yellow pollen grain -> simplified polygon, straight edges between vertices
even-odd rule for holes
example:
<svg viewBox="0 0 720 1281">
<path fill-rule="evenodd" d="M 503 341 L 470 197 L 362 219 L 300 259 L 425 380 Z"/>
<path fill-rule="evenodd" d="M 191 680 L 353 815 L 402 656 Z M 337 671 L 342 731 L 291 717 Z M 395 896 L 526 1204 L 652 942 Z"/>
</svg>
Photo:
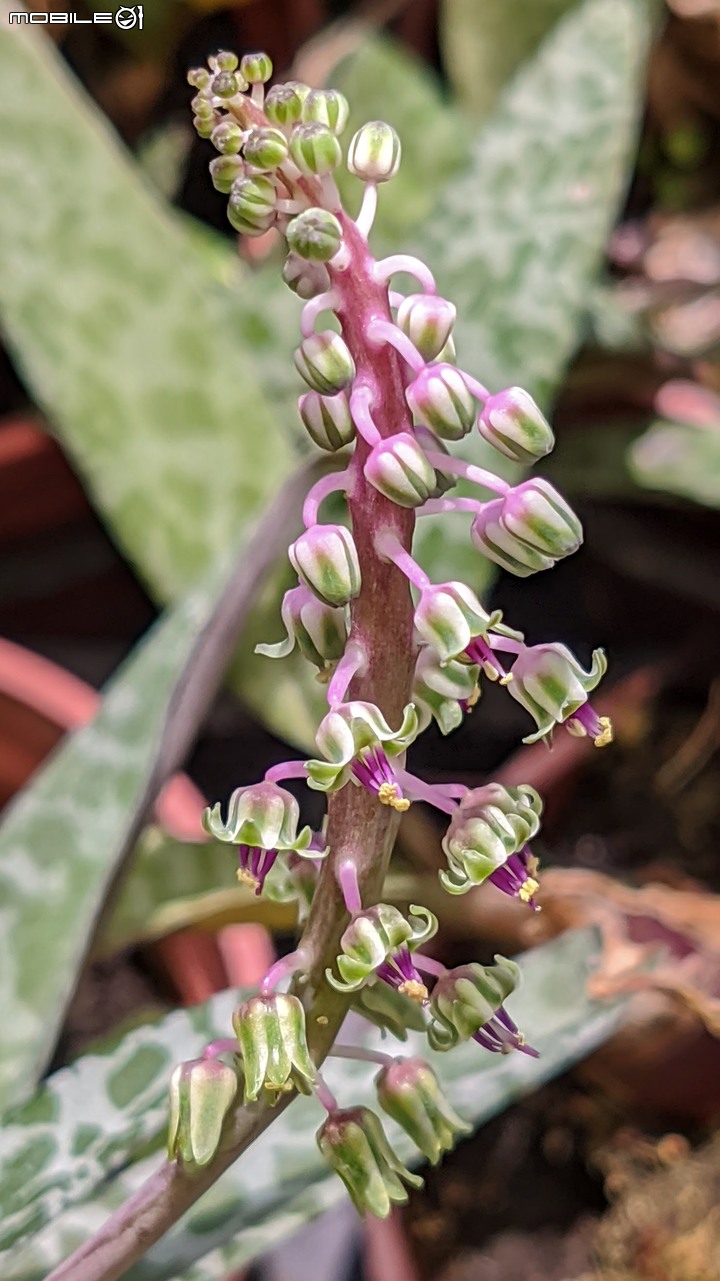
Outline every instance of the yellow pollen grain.
<svg viewBox="0 0 720 1281">
<path fill-rule="evenodd" d="M 324 1015 L 320 1015 L 316 1017 L 316 1023 L 321 1026 L 326 1026 L 328 1023 L 328 1017 Z"/>
<path fill-rule="evenodd" d="M 597 747 L 603 747 L 611 743 L 614 737 L 613 727 L 609 717 L 600 717 L 599 722 L 602 728 L 601 732 L 594 739 L 594 745 Z"/>
<path fill-rule="evenodd" d="M 240 883 L 246 884 L 254 889 L 258 889 L 260 882 L 249 870 L 242 868 L 238 868 L 236 874 L 237 878 Z"/>
<path fill-rule="evenodd" d="M 399 812 L 404 812 L 408 810 L 410 806 L 410 800 L 399 795 L 399 789 L 396 783 L 383 783 L 378 790 L 378 798 L 382 804 L 387 805 Z"/>
<path fill-rule="evenodd" d="M 539 888 L 539 882 L 532 877 L 528 877 L 518 891 L 518 897 L 522 902 L 527 903 L 531 900 Z"/>
<path fill-rule="evenodd" d="M 500 685 L 505 686 L 509 685 L 514 679 L 513 673 L 510 672 L 501 677 L 499 681 Z"/>
<path fill-rule="evenodd" d="M 422 1003 L 428 1000 L 428 990 L 424 984 L 414 979 L 404 981 L 399 987 L 398 991 L 412 1000 L 418 1003 Z"/>
</svg>

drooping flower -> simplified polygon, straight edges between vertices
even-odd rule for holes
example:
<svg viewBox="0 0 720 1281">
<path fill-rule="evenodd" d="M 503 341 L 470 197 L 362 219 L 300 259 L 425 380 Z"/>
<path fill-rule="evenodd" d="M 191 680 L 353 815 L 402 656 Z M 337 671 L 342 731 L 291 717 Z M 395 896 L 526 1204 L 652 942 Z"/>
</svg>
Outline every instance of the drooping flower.
<svg viewBox="0 0 720 1281">
<path fill-rule="evenodd" d="M 317 1142 L 323 1156 L 343 1181 L 357 1210 L 362 1214 L 367 1212 L 383 1219 L 388 1217 L 394 1204 L 405 1204 L 409 1198 L 405 1184 L 418 1189 L 423 1184 L 422 1177 L 413 1174 L 403 1165 L 390 1146 L 379 1118 L 368 1108 L 359 1107 L 332 1111 L 317 1133 Z"/>
<path fill-rule="evenodd" d="M 317 1073 L 308 1051 L 306 1036 L 305 1011 L 299 999 L 293 995 L 272 993 L 251 998 L 237 1009 L 232 1019 L 242 1059 L 245 1101 L 255 1101 L 262 1094 L 272 1102 L 276 1102 L 279 1095 L 295 1087 L 308 1094 L 315 1081 Z"/>
<path fill-rule="evenodd" d="M 437 1079 L 429 1064 L 419 1058 L 397 1058 L 382 1069 L 376 1080 L 378 1099 L 383 1110 L 402 1127 L 419 1149 L 433 1165 L 437 1164 L 441 1156 L 454 1147 L 456 1136 L 470 1133 L 473 1128 L 458 1116 L 444 1095 Z"/>
<path fill-rule="evenodd" d="M 496 956 L 493 967 L 484 967 L 474 962 L 448 971 L 437 980 L 430 1001 L 432 1021 L 428 1029 L 428 1039 L 433 1049 L 442 1051 L 449 1050 L 460 1041 L 472 1039 L 492 1052 L 503 1053 L 519 1050 L 533 1057 L 538 1057 L 537 1051 L 528 1045 L 512 1019 L 504 1009 L 504 1002 L 517 987 L 520 977 L 519 966 L 502 956 Z"/>
<path fill-rule="evenodd" d="M 354 913 L 341 938 L 341 953 L 336 959 L 336 965 L 341 977 L 339 981 L 329 968 L 325 975 L 332 986 L 341 991 L 355 991 L 374 975 L 402 994 L 416 1000 L 423 1000 L 428 996 L 422 980 L 412 963 L 411 953 L 431 938 L 437 930 L 437 918 L 424 907 L 411 905 L 409 909 L 409 918 L 405 918 L 399 910 L 390 904 L 380 903 Z"/>
<path fill-rule="evenodd" d="M 527 846 L 539 829 L 542 803 L 536 790 L 526 785 L 511 789 L 495 783 L 469 791 L 453 814 L 443 841 L 443 848 L 448 861 L 448 871 L 439 873 L 444 889 L 453 894 L 463 894 L 490 879 L 500 889 L 534 906 L 534 897 L 538 884 L 533 874 L 537 865 Z"/>
<path fill-rule="evenodd" d="M 407 809 L 411 801 L 405 796 L 392 768 L 391 757 L 404 753 L 419 731 L 417 713 L 412 703 L 406 706 L 400 728 L 394 732 L 376 706 L 364 701 L 350 701 L 332 709 L 323 719 L 317 731 L 316 742 L 325 759 L 309 760 L 306 765 L 310 787 L 322 791 L 336 791 L 350 780 L 378 796 L 380 802 L 400 811 Z"/>
<path fill-rule="evenodd" d="M 549 643 L 523 648 L 512 668 L 513 681 L 508 687 L 511 694 L 534 718 L 538 727 L 536 732 L 525 737 L 524 742 L 531 743 L 543 738 L 551 738 L 555 725 L 564 724 L 570 733 L 579 736 L 589 735 L 596 746 L 605 746 L 613 740 L 611 720 L 597 715 L 588 700 L 588 695 L 599 683 L 607 668 L 607 662 L 603 649 L 594 650 L 590 670 L 586 672 L 568 648 L 561 644 Z"/>
<path fill-rule="evenodd" d="M 262 892 L 266 878 L 271 870 L 280 851 L 291 851 L 314 858 L 321 857 L 313 848 L 313 831 L 307 826 L 298 831 L 299 805 L 291 793 L 272 782 L 262 782 L 251 786 L 237 789 L 229 798 L 227 822 L 222 821 L 220 802 L 204 811 L 202 818 L 204 829 L 217 840 L 238 846 L 239 864 L 237 875 L 239 880 L 252 886 L 258 895 Z"/>
</svg>

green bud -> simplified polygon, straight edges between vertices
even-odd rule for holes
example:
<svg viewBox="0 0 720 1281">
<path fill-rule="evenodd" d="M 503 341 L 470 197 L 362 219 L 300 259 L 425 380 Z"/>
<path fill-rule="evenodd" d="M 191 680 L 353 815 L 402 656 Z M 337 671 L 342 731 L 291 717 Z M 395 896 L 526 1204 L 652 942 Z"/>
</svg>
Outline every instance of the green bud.
<svg viewBox="0 0 720 1281">
<path fill-rule="evenodd" d="M 200 90 L 206 89 L 210 86 L 212 78 L 211 72 L 205 67 L 198 67 L 188 70 L 186 79 L 189 85 Z"/>
<path fill-rule="evenodd" d="M 414 508 L 426 502 L 435 487 L 435 472 L 414 436 L 403 431 L 380 441 L 373 448 L 364 466 L 364 476 L 378 491 L 397 505 L 408 508 Z"/>
<path fill-rule="evenodd" d="M 240 65 L 240 73 L 249 85 L 266 83 L 272 77 L 273 65 L 271 60 L 266 53 L 259 52 L 243 55 Z"/>
<path fill-rule="evenodd" d="M 332 395 L 345 389 L 354 378 L 356 370 L 355 363 L 349 350 L 343 339 L 331 329 L 320 333 L 313 334 L 304 340 L 294 354 L 294 359 L 297 370 L 312 389 L 324 395 Z"/>
<path fill-rule="evenodd" d="M 343 391 L 334 396 L 321 396 L 317 392 L 311 391 L 300 397 L 298 404 L 300 415 L 307 432 L 316 445 L 329 452 L 334 452 L 351 443 L 356 437 L 355 427 L 351 414 L 347 393 Z"/>
<path fill-rule="evenodd" d="M 277 197 L 275 186 L 270 179 L 261 175 L 238 179 L 231 190 L 227 213 L 228 219 L 237 232 L 250 236 L 256 236 L 262 234 L 272 226 L 275 220 L 275 208 Z"/>
<path fill-rule="evenodd" d="M 478 419 L 478 428 L 481 435 L 502 454 L 517 462 L 528 464 L 548 454 L 554 446 L 554 437 L 551 427 L 530 395 L 521 388 L 513 387 L 498 394 L 489 396 Z"/>
<path fill-rule="evenodd" d="M 220 193 L 229 194 L 235 182 L 244 175 L 244 163 L 241 157 L 234 155 L 222 155 L 217 157 L 210 162 L 209 169 L 213 185 Z"/>
<path fill-rule="evenodd" d="M 431 1068 L 424 1060 L 417 1058 L 397 1058 L 380 1072 L 376 1080 L 379 1102 L 384 1111 L 400 1125 L 431 1164 L 436 1165 L 443 1154 L 453 1148 L 457 1134 L 471 1134 L 472 1128 L 457 1115 L 445 1097 Z"/>
<path fill-rule="evenodd" d="M 311 90 L 310 86 L 303 82 L 293 80 L 286 82 L 286 88 L 290 88 L 297 96 L 303 105 Z"/>
<path fill-rule="evenodd" d="M 231 98 L 236 96 L 241 90 L 241 82 L 236 75 L 228 71 L 222 71 L 213 78 L 212 87 L 213 94 L 221 98 Z"/>
<path fill-rule="evenodd" d="M 394 177 L 398 170 L 401 157 L 401 143 L 396 131 L 384 121 L 374 121 L 365 124 L 355 134 L 348 149 L 347 166 L 350 172 L 365 181 L 376 183 L 387 181 Z"/>
<path fill-rule="evenodd" d="M 270 171 L 274 170 L 284 162 L 288 154 L 288 146 L 285 136 L 280 130 L 273 128 L 258 128 L 252 130 L 245 142 L 244 149 L 244 157 L 247 164 L 256 169 Z"/>
<path fill-rule="evenodd" d="M 286 628 L 286 640 L 272 645 L 263 644 L 255 646 L 255 652 L 268 657 L 279 658 L 287 656 L 297 644 L 303 655 L 323 672 L 327 671 L 329 665 L 338 661 L 343 655 L 348 637 L 347 617 L 345 608 L 334 608 L 320 601 L 309 588 L 299 586 L 285 593 L 281 610 L 281 616 Z"/>
<path fill-rule="evenodd" d="M 283 267 L 282 276 L 285 283 L 297 296 L 306 301 L 330 289 L 330 279 L 328 271 L 323 264 L 312 260 L 306 260 L 291 252 L 287 257 Z"/>
<path fill-rule="evenodd" d="M 199 137 L 210 140 L 220 118 L 219 113 L 213 111 L 209 117 L 201 115 L 194 115 L 192 123 Z"/>
<path fill-rule="evenodd" d="M 234 52 L 222 50 L 218 52 L 214 57 L 213 61 L 218 71 L 229 72 L 236 72 L 240 61 Z"/>
<path fill-rule="evenodd" d="M 331 89 L 327 90 L 312 90 L 305 99 L 302 110 L 302 120 L 307 123 L 314 122 L 326 126 L 336 135 L 341 135 L 347 124 L 349 113 L 349 106 L 345 97 L 338 91 Z"/>
<path fill-rule="evenodd" d="M 409 1197 L 404 1183 L 417 1189 L 422 1186 L 422 1178 L 411 1173 L 400 1161 L 390 1146 L 379 1119 L 369 1108 L 359 1108 L 332 1111 L 317 1133 L 317 1144 L 324 1158 L 343 1181 L 356 1208 L 361 1214 L 368 1213 L 382 1219 L 387 1218 L 394 1204 L 405 1204 Z"/>
<path fill-rule="evenodd" d="M 293 160 L 302 173 L 307 176 L 321 176 L 331 172 L 339 165 L 342 155 L 340 144 L 330 129 L 323 125 L 315 123 L 296 125 L 290 140 L 290 153 Z"/>
<path fill-rule="evenodd" d="M 328 211 L 320 208 L 311 208 L 296 216 L 287 226 L 286 237 L 289 248 L 302 258 L 322 262 L 329 261 L 337 252 L 342 242 L 342 229 L 339 221 L 335 215 Z"/>
<path fill-rule="evenodd" d="M 406 400 L 413 414 L 421 424 L 431 429 L 441 438 L 449 440 L 459 440 L 469 432 L 475 419 L 476 405 L 475 399 L 469 390 L 461 372 L 451 365 L 435 363 L 425 366 L 406 390 Z"/>
<path fill-rule="evenodd" d="M 456 309 L 453 304 L 436 295 L 411 295 L 404 298 L 397 311 L 396 322 L 398 326 L 409 338 L 426 361 L 431 361 L 438 357 L 448 343 L 456 317 Z"/>
<path fill-rule="evenodd" d="M 582 542 L 583 534 L 582 527 L 576 515 L 555 488 L 546 479 L 534 477 L 518 485 L 499 498 L 489 501 L 480 509 L 471 526 L 471 541 L 489 559 L 517 576 L 524 577 L 553 566 L 556 561 L 575 552 Z"/>
<path fill-rule="evenodd" d="M 223 119 L 212 132 L 212 142 L 215 148 L 223 155 L 235 155 L 241 151 L 244 138 L 244 132 L 236 122 L 229 119 Z"/>
<path fill-rule="evenodd" d="M 209 1163 L 219 1150 L 224 1122 L 237 1092 L 238 1080 L 235 1070 L 220 1061 L 211 1059 L 197 1059 L 179 1065 L 172 1074 L 170 1085 L 170 1110 L 168 1136 L 168 1154 L 171 1160 L 176 1159 L 190 1172 L 199 1171 Z"/>
<path fill-rule="evenodd" d="M 307 530 L 289 547 L 288 554 L 291 562 L 303 583 L 312 590 L 320 600 L 331 606 L 341 606 L 346 604 L 359 593 L 361 585 L 360 567 L 352 535 L 346 527 L 337 525 L 319 524 Z"/>
<path fill-rule="evenodd" d="M 290 125 L 299 121 L 302 113 L 303 100 L 291 83 L 273 86 L 268 92 L 265 101 L 264 109 L 267 117 L 274 125 L 281 126 Z"/>
<path fill-rule="evenodd" d="M 263 1091 L 263 1096 L 273 1104 L 281 1094 L 296 1088 L 305 1093 L 309 1093 L 316 1079 L 316 1070 L 308 1051 L 306 1036 L 305 1012 L 299 998 L 286 994 L 272 994 L 267 996 L 252 997 L 235 1012 L 232 1020 L 242 1057 L 245 1102 L 254 1102 Z"/>
<path fill-rule="evenodd" d="M 204 93 L 198 93 L 191 101 L 190 106 L 194 113 L 201 118 L 208 119 L 215 116 L 215 110 L 209 97 Z"/>
</svg>

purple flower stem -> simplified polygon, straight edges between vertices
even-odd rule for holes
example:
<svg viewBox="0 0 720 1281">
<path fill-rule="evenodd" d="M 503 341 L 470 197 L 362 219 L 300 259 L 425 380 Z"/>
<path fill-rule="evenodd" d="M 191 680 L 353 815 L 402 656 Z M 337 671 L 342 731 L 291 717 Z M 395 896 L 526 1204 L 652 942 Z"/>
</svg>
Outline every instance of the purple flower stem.
<svg viewBox="0 0 720 1281">
<path fill-rule="evenodd" d="M 338 1102 L 319 1070 L 312 1088 L 318 1101 L 329 1114 L 336 1111 L 338 1107 Z"/>
<path fill-rule="evenodd" d="M 441 786 L 430 784 L 403 769 L 394 763 L 394 772 L 404 792 L 416 800 L 421 800 L 446 813 L 452 815 L 457 808 L 457 802 L 450 798 Z"/>
<path fill-rule="evenodd" d="M 468 463 L 462 459 L 439 451 L 426 451 L 426 457 L 433 467 L 450 474 L 456 475 L 501 495 L 507 494 L 513 488 L 509 483 L 487 470 Z"/>
<path fill-rule="evenodd" d="M 261 981 L 259 989 L 262 996 L 270 995 L 285 978 L 289 977 L 299 970 L 303 969 L 307 959 L 302 947 L 281 958 L 272 964 Z"/>
<path fill-rule="evenodd" d="M 218 1038 L 207 1045 L 202 1052 L 201 1058 L 206 1059 L 215 1059 L 224 1053 L 238 1053 L 238 1044 L 236 1039 L 232 1038 Z"/>
<path fill-rule="evenodd" d="M 437 292 L 434 278 L 429 268 L 420 260 L 410 255 L 399 254 L 390 256 L 374 264 L 372 268 L 372 276 L 376 282 L 383 283 L 395 274 L 402 273 L 408 274 L 414 277 L 426 293 L 433 295 Z"/>
<path fill-rule="evenodd" d="M 374 398 L 371 386 L 356 382 L 350 397 L 350 411 L 357 430 L 363 438 L 371 447 L 378 443 L 382 438 L 371 414 Z"/>
<path fill-rule="evenodd" d="M 307 775 L 304 761 L 285 761 L 271 767 L 267 770 L 264 776 L 265 781 L 276 783 L 282 780 L 297 778 L 306 779 Z"/>
<path fill-rule="evenodd" d="M 335 293 L 331 289 L 307 301 L 304 306 L 301 315 L 300 326 L 303 339 L 312 335 L 318 316 L 325 311 L 332 311 L 337 301 Z"/>
<path fill-rule="evenodd" d="M 359 887 L 356 863 L 352 859 L 347 859 L 337 868 L 337 877 L 342 893 L 347 912 L 351 917 L 362 910 L 362 899 Z"/>
<path fill-rule="evenodd" d="M 383 1066 L 388 1066 L 394 1062 L 393 1056 L 378 1050 L 374 1050 L 364 1047 L 341 1044 L 336 1042 L 333 1046 L 328 1057 L 379 1064 Z"/>
<path fill-rule="evenodd" d="M 410 582 L 421 591 L 430 585 L 430 580 L 428 576 L 402 545 L 391 531 L 384 529 L 376 538 L 376 547 L 379 554 L 385 559 L 392 562 L 405 576 Z"/>
<path fill-rule="evenodd" d="M 393 323 L 385 320 L 376 319 L 371 324 L 368 336 L 378 346 L 389 342 L 399 353 L 405 362 L 418 374 L 425 368 L 426 362 L 408 336 Z"/>
<path fill-rule="evenodd" d="M 487 399 L 490 394 L 489 390 L 477 380 L 463 371 L 463 378 L 471 393 L 477 398 L 481 400 Z"/>
<path fill-rule="evenodd" d="M 365 188 L 360 209 L 355 222 L 358 230 L 362 236 L 367 237 L 373 225 L 376 213 L 378 196 L 376 183 L 367 182 Z"/>
<path fill-rule="evenodd" d="M 339 661 L 327 690 L 327 700 L 329 705 L 332 709 L 344 701 L 349 685 L 355 675 L 361 673 L 366 664 L 366 657 L 358 643 L 350 641 L 347 646 L 345 652 Z"/>
<path fill-rule="evenodd" d="M 346 490 L 348 482 L 348 471 L 333 472 L 323 477 L 310 489 L 303 506 L 303 522 L 306 528 L 309 528 L 317 523 L 320 506 L 327 496 L 334 492 Z"/>
<path fill-rule="evenodd" d="M 416 968 L 422 972 L 427 973 L 436 977 L 441 977 L 447 973 L 447 967 L 443 964 L 435 959 L 427 956 L 418 952 L 414 952 L 413 958 Z"/>
<path fill-rule="evenodd" d="M 420 507 L 416 509 L 416 516 L 421 517 L 447 513 L 471 512 L 475 514 L 481 510 L 486 505 L 479 500 L 468 497 L 461 497 L 451 498 L 444 497 L 436 499 L 429 499 Z"/>
</svg>

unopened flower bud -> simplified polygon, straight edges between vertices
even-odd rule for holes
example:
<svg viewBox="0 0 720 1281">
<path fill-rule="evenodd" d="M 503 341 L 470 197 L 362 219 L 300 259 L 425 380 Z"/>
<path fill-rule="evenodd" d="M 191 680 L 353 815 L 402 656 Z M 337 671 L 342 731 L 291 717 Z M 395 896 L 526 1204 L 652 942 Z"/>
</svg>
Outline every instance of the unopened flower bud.
<svg viewBox="0 0 720 1281">
<path fill-rule="evenodd" d="M 355 376 L 356 366 L 349 349 L 341 336 L 330 329 L 306 337 L 294 354 L 294 359 L 297 370 L 311 388 L 323 395 L 332 395 L 345 389 Z"/>
<path fill-rule="evenodd" d="M 413 1174 L 403 1165 L 390 1146 L 379 1118 L 367 1107 L 332 1111 L 317 1133 L 317 1144 L 324 1158 L 343 1181 L 358 1212 L 362 1214 L 369 1213 L 380 1219 L 387 1218 L 394 1204 L 405 1204 L 409 1198 L 405 1184 L 418 1189 L 424 1184 L 421 1177 Z"/>
<path fill-rule="evenodd" d="M 415 611 L 415 625 L 422 639 L 436 651 L 442 664 L 463 654 L 473 637 L 484 634 L 498 620 L 499 614 L 488 615 L 471 589 L 461 582 L 449 582 L 438 585 L 430 585 L 422 590 L 419 602 Z"/>
<path fill-rule="evenodd" d="M 480 695 L 478 684 L 478 666 L 452 660 L 441 664 L 436 651 L 430 646 L 423 646 L 416 664 L 412 695 L 413 702 L 419 710 L 423 729 L 429 724 L 431 717 L 435 720 L 442 734 L 447 735 L 461 724 L 466 710 L 477 702 Z"/>
<path fill-rule="evenodd" d="M 352 139 L 348 150 L 347 165 L 349 172 L 363 180 L 376 183 L 387 181 L 393 178 L 398 170 L 401 158 L 401 143 L 396 131 L 384 121 L 373 121 L 365 124 L 358 130 Z"/>
<path fill-rule="evenodd" d="M 434 490 L 436 483 L 435 472 L 414 436 L 404 432 L 382 440 L 373 448 L 364 468 L 365 477 L 381 493 L 397 505 L 410 508 L 423 504 Z"/>
<path fill-rule="evenodd" d="M 228 219 L 237 232 L 250 236 L 256 236 L 262 234 L 270 228 L 275 220 L 275 210 L 277 195 L 273 181 L 262 175 L 237 179 L 231 191 L 227 211 Z"/>
<path fill-rule="evenodd" d="M 212 134 L 212 142 L 217 151 L 224 155 L 235 155 L 239 153 L 242 147 L 244 136 L 244 132 L 234 120 L 224 119 L 216 126 Z"/>
<path fill-rule="evenodd" d="M 524 577 L 553 566 L 556 561 L 576 551 L 582 542 L 582 527 L 576 515 L 550 483 L 540 478 L 533 478 L 517 486 L 501 497 L 484 504 L 472 524 L 471 537 L 474 544 L 486 557 L 517 576 Z"/>
<path fill-rule="evenodd" d="M 328 128 L 337 136 L 342 134 L 347 124 L 349 113 L 349 105 L 344 95 L 336 90 L 326 89 L 322 90 L 312 90 L 305 99 L 302 110 L 302 118 L 304 122 L 313 122 L 321 124 Z"/>
<path fill-rule="evenodd" d="M 603 650 L 597 649 L 593 652 L 590 670 L 586 672 L 565 645 L 549 643 L 523 649 L 513 665 L 512 671 L 513 679 L 508 688 L 513 697 L 535 718 L 538 728 L 536 732 L 526 737 L 524 742 L 531 742 L 550 735 L 556 724 L 565 724 L 569 731 L 578 736 L 589 735 L 597 746 L 604 746 L 611 742 L 613 736 L 611 722 L 607 717 L 599 717 L 588 701 L 588 695 L 599 683 L 607 668 L 607 660 Z"/>
<path fill-rule="evenodd" d="M 278 168 L 285 160 L 288 154 L 288 144 L 284 134 L 277 128 L 264 127 L 253 129 L 245 141 L 243 153 L 246 163 L 254 169 L 272 171 Z"/>
<path fill-rule="evenodd" d="M 291 562 L 303 583 L 312 590 L 319 599 L 332 607 L 346 604 L 359 593 L 361 585 L 360 565 L 351 532 L 343 526 L 327 524 L 318 524 L 307 530 L 290 546 L 288 554 Z"/>
<path fill-rule="evenodd" d="M 262 1090 L 275 1103 L 279 1095 L 296 1087 L 304 1093 L 309 1093 L 317 1075 L 307 1047 L 305 1013 L 299 998 L 288 994 L 271 994 L 249 998 L 233 1015 L 232 1020 L 242 1057 L 245 1102 L 257 1100 Z"/>
<path fill-rule="evenodd" d="M 210 162 L 209 169 L 213 185 L 215 189 L 225 194 L 229 194 L 235 182 L 244 175 L 244 162 L 240 156 L 231 154 L 218 156 Z"/>
<path fill-rule="evenodd" d="M 430 361 L 436 359 L 449 340 L 456 317 L 456 309 L 453 304 L 438 296 L 421 294 L 405 297 L 397 310 L 396 322 L 398 326 L 409 338 L 426 361 Z"/>
<path fill-rule="evenodd" d="M 206 89 L 210 86 L 212 75 L 206 66 L 188 69 L 186 78 L 189 85 L 200 90 Z"/>
<path fill-rule="evenodd" d="M 355 438 L 356 432 L 350 409 L 348 394 L 344 391 L 332 396 L 321 396 L 318 392 L 310 391 L 299 398 L 298 407 L 303 424 L 314 443 L 324 450 L 334 452 L 351 443 Z"/>
<path fill-rule="evenodd" d="M 264 106 L 265 113 L 273 125 L 282 126 L 293 124 L 301 119 L 303 100 L 290 83 L 275 86 L 268 91 Z"/>
<path fill-rule="evenodd" d="M 340 939 L 341 953 L 336 959 L 336 965 L 342 980 L 336 978 L 329 968 L 325 975 L 333 987 L 341 991 L 352 991 L 358 988 L 390 958 L 408 947 L 413 950 L 433 936 L 437 929 L 437 919 L 424 907 L 410 906 L 408 920 L 391 904 L 379 903 L 370 908 L 355 913 Z"/>
<path fill-rule="evenodd" d="M 239 60 L 236 54 L 231 51 L 222 50 L 213 56 L 213 63 L 218 71 L 226 71 L 233 72 L 237 70 L 239 64 Z"/>
<path fill-rule="evenodd" d="M 308 587 L 300 586 L 287 592 L 283 600 L 281 616 L 286 628 L 286 640 L 275 644 L 260 644 L 255 647 L 255 652 L 268 657 L 278 658 L 287 656 L 297 644 L 304 656 L 322 671 L 342 657 L 348 637 L 348 630 L 346 612 L 343 608 L 334 608 L 320 601 Z"/>
<path fill-rule="evenodd" d="M 435 363 L 425 367 L 406 390 L 406 398 L 411 411 L 420 423 L 430 428 L 442 439 L 458 440 L 465 436 L 471 428 L 475 419 L 476 403 L 461 372 L 452 365 Z"/>
<path fill-rule="evenodd" d="M 215 96 L 225 99 L 235 97 L 244 87 L 241 81 L 233 72 L 227 71 L 221 71 L 214 78 L 212 82 L 212 91 Z"/>
<path fill-rule="evenodd" d="M 190 105 L 195 115 L 206 119 L 214 116 L 215 112 L 212 102 L 212 95 L 210 89 L 195 95 L 191 101 Z"/>
<path fill-rule="evenodd" d="M 329 261 L 337 252 L 342 242 L 342 228 L 336 216 L 329 211 L 319 208 L 311 208 L 296 216 L 288 225 L 285 233 L 289 248 L 303 259 L 325 262 Z"/>
<path fill-rule="evenodd" d="M 303 259 L 291 252 L 287 257 L 283 267 L 282 276 L 285 283 L 297 296 L 306 301 L 328 290 L 330 286 L 330 280 L 328 272 L 324 264 L 315 261 Z"/>
<path fill-rule="evenodd" d="M 220 120 L 220 114 L 212 109 L 209 114 L 195 114 L 193 118 L 193 125 L 199 137 L 205 139 L 210 139 L 214 131 Z"/>
<path fill-rule="evenodd" d="M 170 1085 L 170 1109 L 168 1135 L 168 1154 L 171 1160 L 176 1158 L 188 1172 L 198 1171 L 205 1167 L 216 1154 L 220 1146 L 224 1121 L 237 1093 L 238 1077 L 233 1068 L 217 1060 L 209 1059 L 198 1059 L 180 1064 L 172 1074 Z"/>
<path fill-rule="evenodd" d="M 440 879 L 445 889 L 454 894 L 462 894 L 492 877 L 536 835 L 539 828 L 542 803 L 535 790 L 525 785 L 511 789 L 494 783 L 472 790 L 464 798 L 453 815 L 442 844 L 448 861 L 449 872 L 440 872 Z M 529 902 L 538 886 L 534 880 L 531 886 L 528 882 L 527 893 L 516 895 Z"/>
<path fill-rule="evenodd" d="M 378 1099 L 383 1110 L 402 1127 L 418 1148 L 433 1165 L 437 1164 L 443 1154 L 453 1148 L 457 1134 L 469 1134 L 473 1128 L 458 1116 L 445 1097 L 436 1076 L 428 1064 L 420 1058 L 397 1058 L 382 1070 L 376 1079 Z"/>
<path fill-rule="evenodd" d="M 530 395 L 520 387 L 513 387 L 487 398 L 478 420 L 478 429 L 481 435 L 502 454 L 517 462 L 528 464 L 548 454 L 554 446 L 554 437 L 551 427 Z"/>
<path fill-rule="evenodd" d="M 266 83 L 272 77 L 273 65 L 271 60 L 266 53 L 259 52 L 243 55 L 240 65 L 240 73 L 249 85 Z"/>
<path fill-rule="evenodd" d="M 433 1021 L 428 1029 L 428 1039 L 433 1049 L 442 1051 L 450 1049 L 459 1042 L 472 1038 L 486 1048 L 496 1052 L 505 1053 L 517 1048 L 536 1057 L 536 1052 L 529 1047 L 504 1009 L 503 1004 L 516 988 L 520 979 L 520 968 L 513 962 L 501 956 L 495 956 L 495 965 L 485 967 L 475 963 L 456 967 L 440 977 L 434 987 L 431 999 L 431 1010 Z"/>
<path fill-rule="evenodd" d="M 292 159 L 303 174 L 309 176 L 321 176 L 332 172 L 340 162 L 342 154 L 340 144 L 334 133 L 324 125 L 317 123 L 309 123 L 296 126 L 290 139 L 290 151 Z"/>
</svg>

